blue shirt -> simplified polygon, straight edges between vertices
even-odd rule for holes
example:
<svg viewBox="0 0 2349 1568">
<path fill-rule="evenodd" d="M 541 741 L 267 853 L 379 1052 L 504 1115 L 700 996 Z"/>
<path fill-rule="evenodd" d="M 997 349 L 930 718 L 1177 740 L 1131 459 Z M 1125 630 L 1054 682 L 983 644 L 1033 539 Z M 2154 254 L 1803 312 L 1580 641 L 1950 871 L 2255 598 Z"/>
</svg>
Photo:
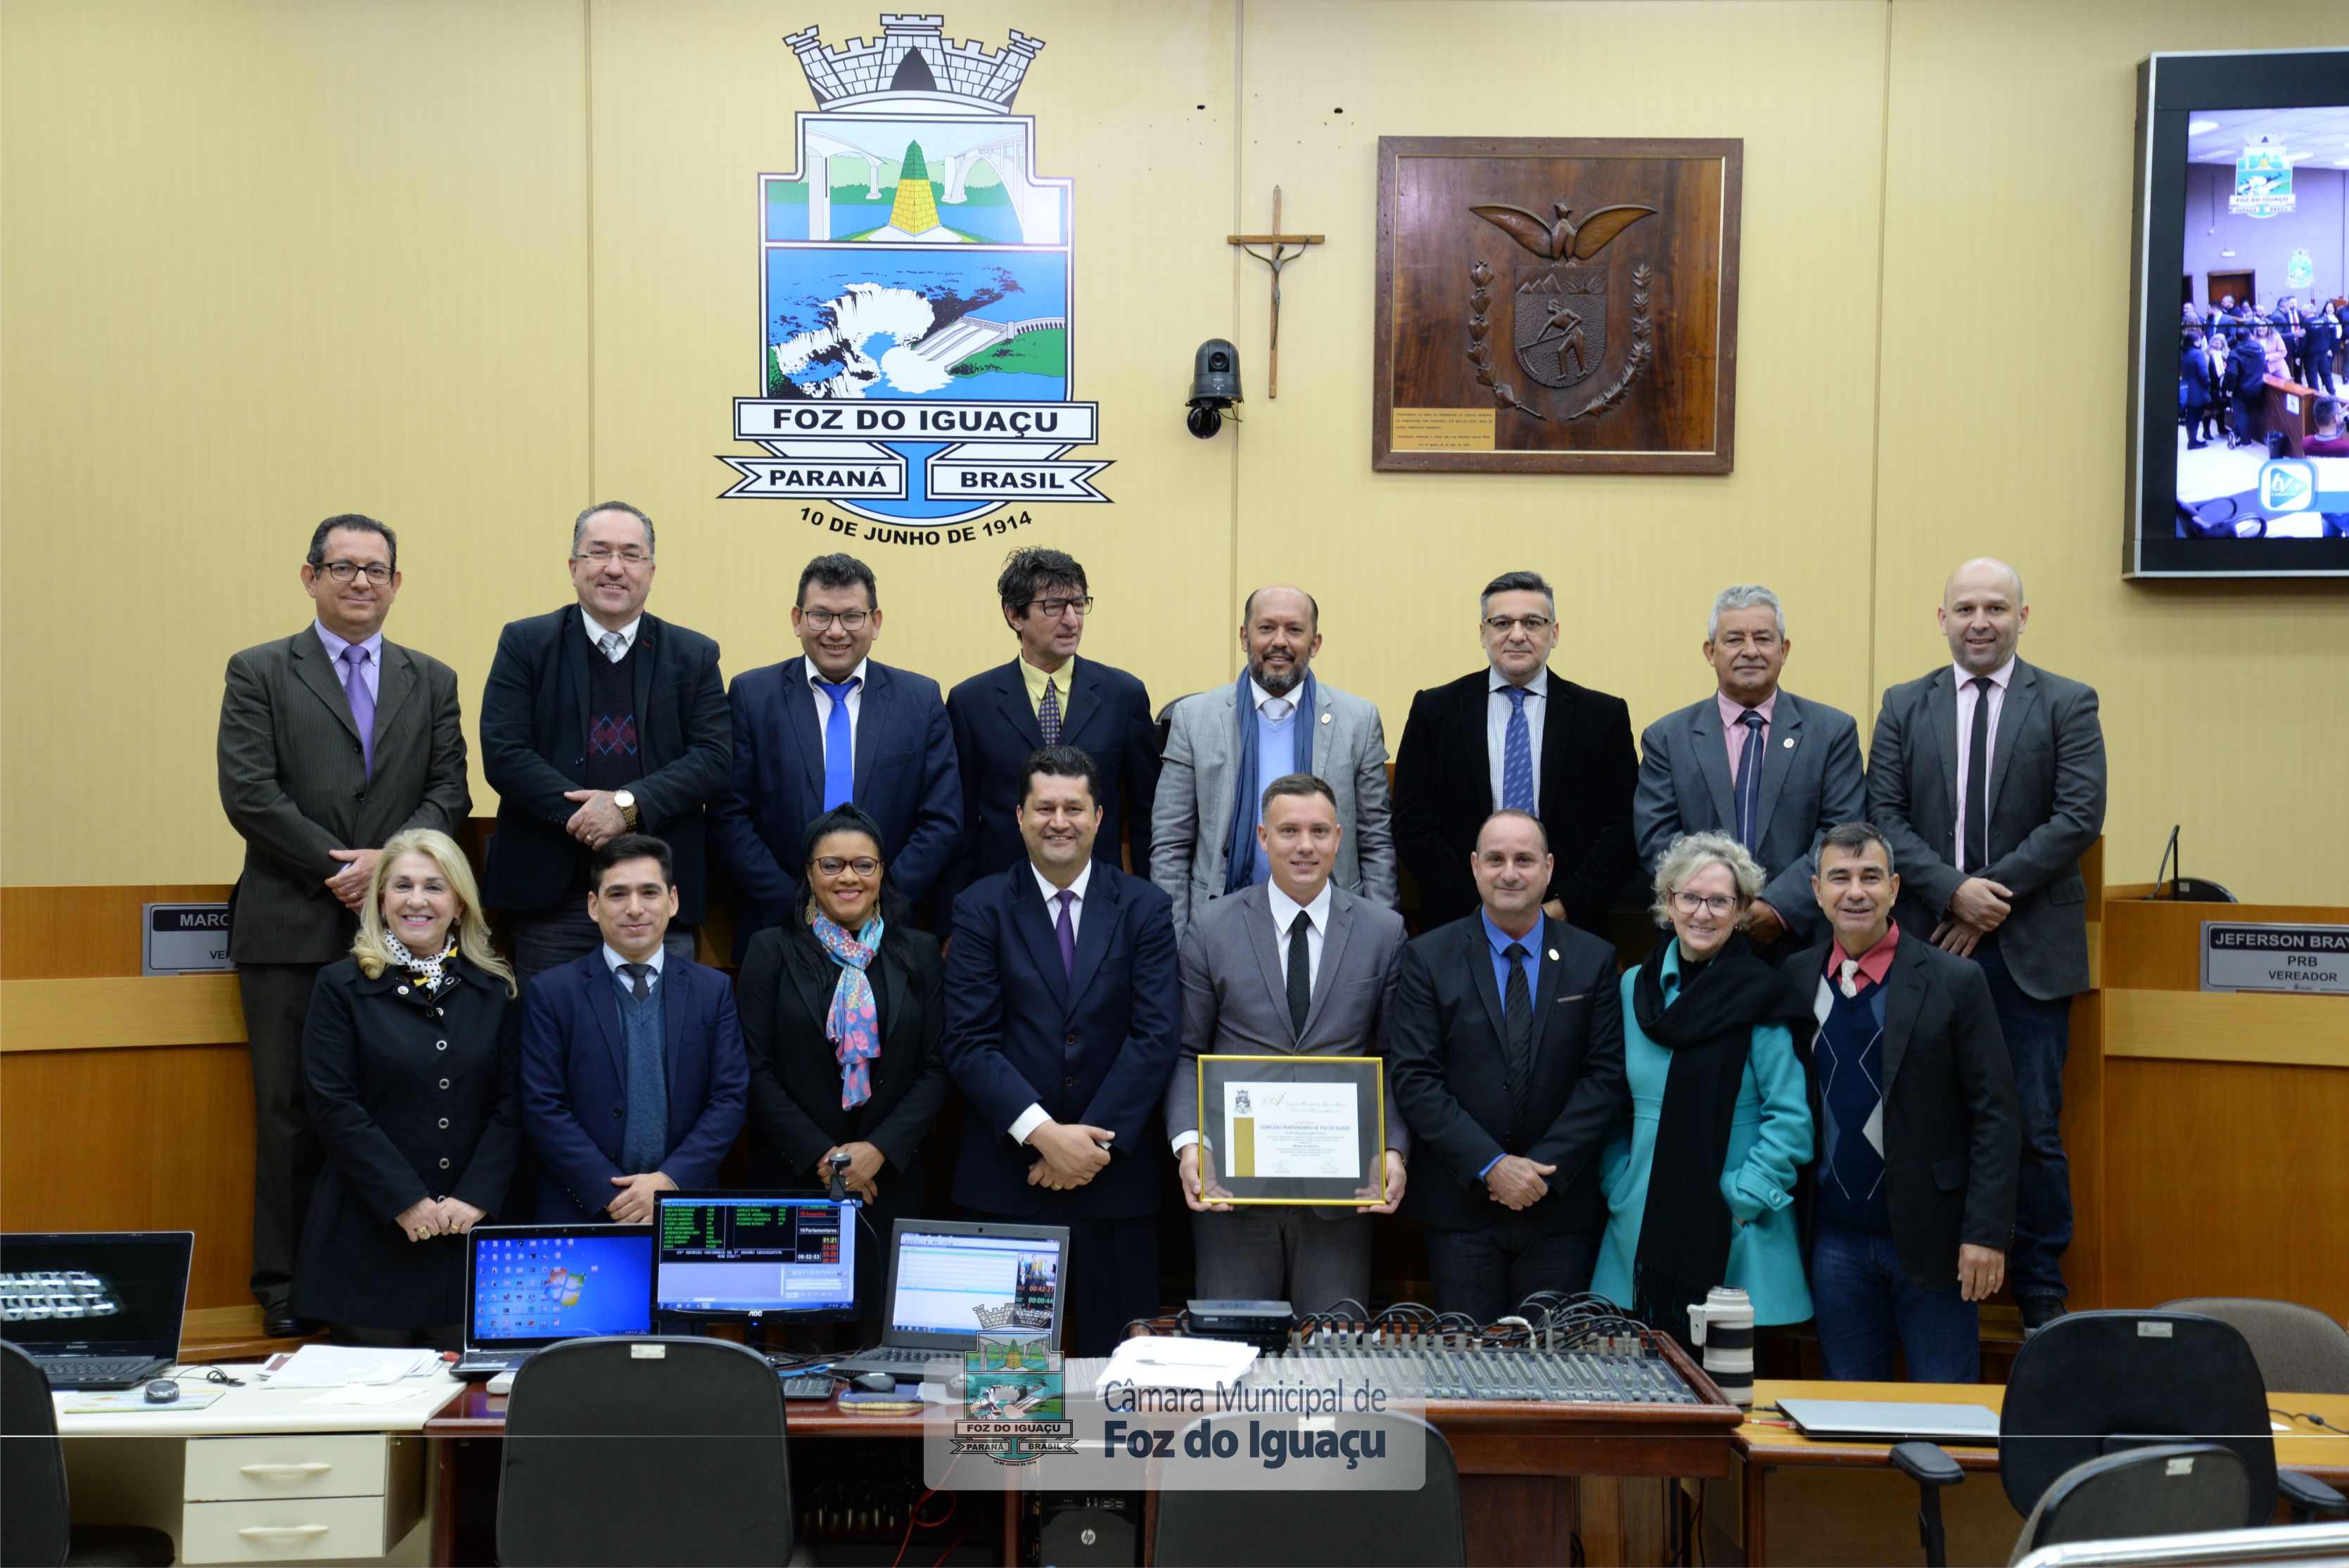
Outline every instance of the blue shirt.
<svg viewBox="0 0 2349 1568">
<path fill-rule="evenodd" d="M 1480 906 L 1479 914 L 1490 949 L 1497 993 L 1501 1000 L 1505 1028 L 1507 1022 L 1506 1011 L 1512 960 L 1506 956 L 1506 949 L 1513 944 L 1524 946 L 1528 1002 L 1538 994 L 1540 969 L 1544 955 L 1542 941 L 1543 924 L 1539 923 L 1523 938 L 1513 937 L 1501 930 Z M 1477 1173 L 1481 1180 L 1500 1161 L 1498 1156 Z"/>
<path fill-rule="evenodd" d="M 1251 680 L 1250 690 L 1257 703 L 1257 775 L 1250 784 L 1251 792 L 1260 801 L 1264 788 L 1274 779 L 1293 772 L 1294 727 L 1298 720 L 1295 694 L 1276 699 Z M 1268 855 L 1259 839 L 1254 850 L 1250 885 L 1266 883 L 1270 878 Z M 1278 722 L 1268 717 L 1265 710 L 1266 703 L 1278 700 L 1289 705 L 1288 713 Z"/>
</svg>

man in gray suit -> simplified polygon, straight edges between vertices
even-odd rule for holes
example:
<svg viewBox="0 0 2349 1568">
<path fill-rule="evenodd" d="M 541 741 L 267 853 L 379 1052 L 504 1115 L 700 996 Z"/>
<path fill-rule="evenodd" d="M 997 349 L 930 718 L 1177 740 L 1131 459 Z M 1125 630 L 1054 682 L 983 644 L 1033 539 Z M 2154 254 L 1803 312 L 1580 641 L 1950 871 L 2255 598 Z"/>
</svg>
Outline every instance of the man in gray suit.
<svg viewBox="0 0 2349 1568">
<path fill-rule="evenodd" d="M 1780 601 L 1767 587 L 1747 584 L 1723 590 L 1713 607 L 1702 655 L 1716 675 L 1716 694 L 1658 720 L 1642 736 L 1633 826 L 1642 863 L 1651 872 L 1678 836 L 1707 830 L 1730 834 L 1754 855 L 1767 879 L 1746 934 L 1756 946 L 1767 946 L 1790 931 L 1801 942 L 1823 934 L 1823 922 L 1810 890 L 1816 846 L 1826 829 L 1863 815 L 1866 782 L 1853 717 L 1781 688 L 1780 678 L 1791 649 Z"/>
<path fill-rule="evenodd" d="M 1247 665 L 1234 686 L 1195 694 L 1170 704 L 1160 780 L 1152 820 L 1150 879 L 1172 898 L 1177 936 L 1210 901 L 1267 882 L 1271 868 L 1256 833 L 1262 791 L 1277 777 L 1301 772 L 1328 781 L 1342 832 L 1333 875 L 1339 888 L 1391 910 L 1398 901 L 1397 872 L 1381 721 L 1372 703 L 1320 684 L 1309 669 L 1321 644 L 1316 601 L 1301 590 L 1285 585 L 1258 588 L 1246 601 L 1239 641 Z"/>
<path fill-rule="evenodd" d="M 395 535 L 375 519 L 348 513 L 326 519 L 315 531 L 299 577 L 316 605 L 313 625 L 233 655 L 227 665 L 217 752 L 220 792 L 228 819 L 247 844 L 233 901 L 230 953 L 238 971 L 255 1096 L 254 1260 L 251 1285 L 273 1336 L 310 1331 L 288 1305 L 295 1249 L 319 1156 L 303 1109 L 301 1041 L 316 971 L 348 952 L 382 842 L 410 828 L 460 833 L 471 807 L 455 673 L 441 663 L 383 639 L 383 626 L 400 585 Z"/>
<path fill-rule="evenodd" d="M 1939 618 L 1954 663 L 1886 692 L 1870 750 L 1868 814 L 1893 847 L 1903 885 L 1898 910 L 1904 929 L 1980 964 L 1986 975 L 2016 1079 L 2024 1135 L 2009 1276 L 2028 1333 L 2063 1314 L 2065 1291 L 2059 1261 L 2074 1227 L 2067 1168 L 2059 1131 L 2070 998 L 2089 986 L 2082 854 L 2101 833 L 2106 803 L 2106 762 L 2095 690 L 2021 661 L 2014 653 L 2029 615 L 2019 574 L 2006 562 L 1983 557 L 1962 563 L 1949 578 Z"/>
<path fill-rule="evenodd" d="M 1385 1106 L 1384 1202 L 1358 1208 L 1234 1206 L 1216 1201 L 1216 1153 L 1199 1129 L 1197 1057 L 1206 1055 L 1379 1056 L 1406 936 L 1399 913 L 1334 886 L 1332 876 L 1346 838 L 1330 784 L 1309 774 L 1272 779 L 1261 799 L 1257 836 L 1271 867 L 1268 879 L 1198 907 L 1181 946 L 1182 1041 L 1164 1109 L 1185 1199 L 1192 1212 L 1200 1297 L 1288 1300 L 1299 1314 L 1325 1310 L 1342 1301 L 1366 1302 L 1370 1284 L 1371 1214 L 1393 1212 L 1402 1195 L 1410 1138 L 1388 1088 Z"/>
</svg>

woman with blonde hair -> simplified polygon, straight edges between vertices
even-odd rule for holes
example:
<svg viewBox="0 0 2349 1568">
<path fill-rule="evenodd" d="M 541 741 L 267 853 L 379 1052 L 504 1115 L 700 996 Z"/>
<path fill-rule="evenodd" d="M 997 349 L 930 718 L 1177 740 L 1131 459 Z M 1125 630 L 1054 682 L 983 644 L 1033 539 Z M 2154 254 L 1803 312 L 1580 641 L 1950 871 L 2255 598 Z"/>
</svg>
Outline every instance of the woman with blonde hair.
<svg viewBox="0 0 2349 1568">
<path fill-rule="evenodd" d="M 414 830 L 395 836 L 381 849 L 350 956 L 320 971 L 305 1032 L 304 1066 L 307 1107 L 326 1161 L 303 1228 L 291 1302 L 297 1315 L 336 1324 L 343 1337 L 372 1344 L 453 1344 L 462 1311 L 465 1232 L 502 1209 L 522 1147 L 517 1078 L 520 1011 L 512 969 L 492 949 L 472 873 L 456 842 L 436 830 Z"/>
<path fill-rule="evenodd" d="M 1601 1186 L 1610 1209 L 1592 1288 L 1686 1342 L 1689 1307 L 1718 1284 L 1744 1290 L 1753 1302 L 1755 1326 L 1798 1322 L 1812 1315 L 1793 1202 L 1798 1168 L 1813 1157 L 1813 1126 L 1804 1067 L 1795 1054 L 1792 1029 L 1802 1006 L 1781 975 L 1752 952 L 1742 931 L 1765 879 L 1748 851 L 1725 833 L 1705 832 L 1679 838 L 1664 851 L 1654 876 L 1654 916 L 1663 934 L 1645 961 L 1620 979 L 1630 1115 L 1601 1159 Z"/>
</svg>

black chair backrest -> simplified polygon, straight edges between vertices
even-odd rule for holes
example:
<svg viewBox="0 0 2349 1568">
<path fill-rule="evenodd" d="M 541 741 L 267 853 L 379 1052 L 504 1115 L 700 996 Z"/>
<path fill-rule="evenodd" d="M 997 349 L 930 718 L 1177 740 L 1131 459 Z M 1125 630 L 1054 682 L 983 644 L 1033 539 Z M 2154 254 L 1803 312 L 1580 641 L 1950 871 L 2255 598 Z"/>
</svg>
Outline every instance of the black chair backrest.
<svg viewBox="0 0 2349 1568">
<path fill-rule="evenodd" d="M 1402 1568 L 1461 1568 L 1465 1560 L 1457 1466 L 1443 1434 L 1413 1416 L 1347 1417 L 1349 1429 L 1416 1429 L 1425 1451 L 1425 1480 L 1420 1491 L 1217 1491 L 1168 1489 L 1158 1494 L 1152 1561 L 1167 1568 L 1244 1568 L 1247 1565 L 1280 1564 L 1282 1568 L 1333 1568 L 1367 1563 Z M 1194 1421 L 1185 1433 L 1222 1425 L 1245 1429 L 1247 1420 L 1226 1416 Z M 1175 1452 L 1189 1452 L 1178 1436 Z"/>
<path fill-rule="evenodd" d="M 2015 1559 L 2044 1547 L 2068 1542 L 2224 1531 L 2239 1528 L 2248 1508 L 2251 1483 L 2240 1460 L 2230 1449 L 2205 1444 L 2157 1446 L 2117 1452 L 2086 1461 L 2058 1477 L 2036 1506 L 2015 1550 Z"/>
<path fill-rule="evenodd" d="M 2156 1311 L 2095 1311 L 2064 1315 L 2029 1338 L 2015 1357 L 2004 1398 L 1999 1447 L 2002 1482 L 2013 1507 L 2027 1515 L 2055 1480 L 2082 1463 L 2120 1449 L 2162 1443 L 2213 1442 L 2235 1452 L 2250 1483 L 2241 1529 L 2268 1523 L 2278 1497 L 2273 1447 L 2261 1372 L 2242 1335 L 2228 1324 L 2199 1315 Z"/>
<path fill-rule="evenodd" d="M 735 1343 L 698 1337 L 642 1336 L 568 1340 L 535 1353 L 514 1377 L 504 1438 L 497 1527 L 498 1560 L 509 1564 L 782 1564 L 792 1553 L 795 1530 L 781 1381 L 764 1358 Z"/>
<path fill-rule="evenodd" d="M 51 1568 L 67 1561 L 70 1535 L 68 1491 L 49 1383 L 42 1368 L 16 1344 L 0 1341 L 0 1563 Z"/>
</svg>

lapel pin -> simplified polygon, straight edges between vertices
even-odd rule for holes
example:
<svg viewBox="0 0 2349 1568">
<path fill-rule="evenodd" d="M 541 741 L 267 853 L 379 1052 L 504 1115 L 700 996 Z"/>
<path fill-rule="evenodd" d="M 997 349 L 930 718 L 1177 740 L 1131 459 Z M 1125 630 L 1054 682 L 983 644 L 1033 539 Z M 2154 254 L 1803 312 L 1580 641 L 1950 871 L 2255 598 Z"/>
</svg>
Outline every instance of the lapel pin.
<svg viewBox="0 0 2349 1568">
<path fill-rule="evenodd" d="M 1787 749 L 1793 749 L 1795 744 L 1794 738 L 1789 737 L 1785 738 L 1782 743 L 1784 748 Z"/>
<path fill-rule="evenodd" d="M 1332 715 L 1324 712 L 1319 718 L 1319 722 L 1324 725 L 1330 725 L 1332 721 Z"/>
<path fill-rule="evenodd" d="M 1559 962 L 1558 951 L 1553 948 L 1547 950 L 1547 955 L 1551 962 Z"/>
</svg>

